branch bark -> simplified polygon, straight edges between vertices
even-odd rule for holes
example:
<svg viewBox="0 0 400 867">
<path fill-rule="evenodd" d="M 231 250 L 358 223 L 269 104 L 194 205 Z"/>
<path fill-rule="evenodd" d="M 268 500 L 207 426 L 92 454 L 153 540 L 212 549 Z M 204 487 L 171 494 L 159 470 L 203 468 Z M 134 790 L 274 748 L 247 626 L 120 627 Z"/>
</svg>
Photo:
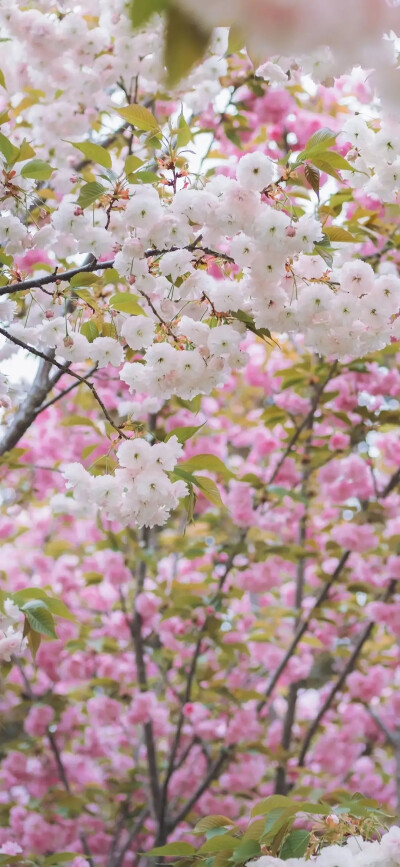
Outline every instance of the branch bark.
<svg viewBox="0 0 400 867">
<path fill-rule="evenodd" d="M 23 435 L 34 421 L 39 411 L 39 407 L 43 402 L 56 383 L 67 370 L 65 366 L 53 377 L 49 376 L 53 368 L 53 360 L 50 355 L 48 360 L 42 359 L 40 363 L 34 380 L 27 396 L 13 417 L 11 422 L 0 445 L 0 456 L 14 448 Z"/>
<path fill-rule="evenodd" d="M 4 329 L 0 327 L 0 333 L 14 344 L 56 367 L 60 371 L 69 375 L 76 379 L 80 383 L 85 384 L 91 391 L 107 420 L 113 428 L 117 431 L 118 435 L 126 439 L 128 438 L 119 426 L 115 424 L 99 395 L 93 383 L 89 381 L 86 377 L 78 374 L 74 371 L 70 369 L 69 365 L 62 364 L 55 359 L 54 356 L 43 352 L 25 343 L 18 338 L 11 335 Z"/>
</svg>

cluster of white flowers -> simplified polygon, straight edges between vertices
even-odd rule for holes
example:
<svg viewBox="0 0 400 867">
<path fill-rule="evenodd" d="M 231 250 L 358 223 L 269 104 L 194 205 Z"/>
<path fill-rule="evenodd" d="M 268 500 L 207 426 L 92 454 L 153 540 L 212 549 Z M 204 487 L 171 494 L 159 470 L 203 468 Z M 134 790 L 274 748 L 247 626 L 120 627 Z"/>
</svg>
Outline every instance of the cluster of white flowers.
<svg viewBox="0 0 400 867">
<path fill-rule="evenodd" d="M 0 612 L 0 661 L 10 662 L 12 655 L 21 655 L 25 650 L 27 643 L 27 639 L 23 637 L 22 631 L 20 627 L 21 623 L 21 614 L 18 608 L 11 599 L 7 598 L 3 603 L 4 613 Z"/>
<path fill-rule="evenodd" d="M 186 484 L 181 480 L 171 481 L 168 474 L 173 471 L 182 452 L 182 446 L 174 435 L 168 441 L 152 445 L 143 438 L 136 438 L 124 441 L 117 450 L 119 466 L 112 475 L 92 476 L 78 462 L 66 465 L 63 471 L 68 487 L 73 490 L 73 496 L 71 514 L 77 514 L 76 505 L 88 514 L 88 508 L 94 510 L 101 509 L 103 515 L 110 520 L 117 520 L 125 525 L 132 524 L 149 527 L 164 524 L 168 517 L 170 510 L 176 507 L 180 498 L 184 497 L 188 492 Z M 69 498 L 57 496 L 53 501 L 53 508 L 58 511 L 69 512 Z"/>
<path fill-rule="evenodd" d="M 118 131 L 119 137 L 128 133 L 115 109 L 134 100 L 132 84 L 142 106 L 159 90 L 164 73 L 159 49 L 163 24 L 156 15 L 144 29 L 132 34 L 124 0 L 83 0 L 58 14 L 47 0 L 24 8 L 15 0 L 0 9 L 0 21 L 10 59 L 3 74 L 13 113 L 12 122 L 1 127 L 17 147 L 28 127 L 36 158 L 50 161 L 48 216 L 33 220 L 25 219 L 37 183 L 22 174 L 30 157 L 16 161 L 11 179 L 20 193 L 14 198 L 7 190 L 7 171 L 2 175 L 6 207 L 0 219 L 0 240 L 5 256 L 21 257 L 46 251 L 46 267 L 74 266 L 88 255 L 113 261 L 113 275 L 98 293 L 74 283 L 69 298 L 56 282 L 30 289 L 29 303 L 0 302 L 0 322 L 8 326 L 11 337 L 42 353 L 51 350 L 62 361 L 115 367 L 122 382 L 128 385 L 133 400 L 122 403 L 133 419 L 157 410 L 174 394 L 185 401 L 222 385 L 248 361 L 243 346 L 247 326 L 279 333 L 303 333 L 306 347 L 334 357 L 359 356 L 400 338 L 400 282 L 394 262 L 385 263 L 376 270 L 360 258 L 362 245 L 348 236 L 346 244 L 334 242 L 331 267 L 317 252 L 324 254 L 324 217 L 313 213 L 310 201 L 303 210 L 292 206 L 290 173 L 286 196 L 287 169 L 267 154 L 265 141 L 258 137 L 256 149 L 238 159 L 235 146 L 225 174 L 204 177 L 174 170 L 174 181 L 169 180 L 167 163 L 161 157 L 158 188 L 138 173 L 135 184 L 124 168 L 128 147 L 110 148 L 105 162 L 91 164 L 92 177 L 102 184 L 94 206 L 85 207 L 75 144 Z M 110 517 L 145 524 L 162 523 L 186 487 L 167 478 L 173 467 L 153 466 L 158 447 L 134 440 L 148 450 L 144 476 L 122 462 L 113 476 L 94 477 L 78 466 L 66 472 L 75 497 L 54 497 L 53 508 L 73 511 L 100 505 Z M 299 27 L 305 1 L 284 0 L 284 28 L 276 0 L 266 0 L 271 28 L 283 50 L 256 70 L 272 89 L 301 82 L 303 73 L 311 73 L 317 82 L 330 74 L 341 54 L 337 8 L 332 2 L 304 28 Z M 338 141 L 352 169 L 341 171 L 343 180 L 383 203 L 397 202 L 400 191 L 400 124 L 393 120 L 366 122 L 360 113 L 350 111 Z M 198 114 L 220 98 L 226 73 L 231 74 L 226 28 L 217 27 L 205 58 L 178 87 L 176 103 Z M 400 16 L 385 4 L 375 15 L 370 0 L 353 0 L 351 15 L 344 0 L 337 1 L 346 7 L 349 33 L 379 33 Z M 218 24 L 224 0 L 201 4 L 178 0 L 197 17 Z M 132 157 L 149 162 L 148 140 L 134 124 Z M 294 37 L 300 36 L 299 52 L 309 52 L 299 63 L 290 54 Z M 246 4 L 235 0 L 230 15 L 241 20 Z M 113 305 L 113 296 L 122 292 L 137 315 L 128 312 L 130 305 Z M 265 4 L 254 3 L 254 23 L 265 17 Z M 334 53 L 324 47 L 323 33 L 330 32 Z M 0 163 L 7 167 L 7 145 L 2 140 Z M 8 401 L 2 381 L 0 406 Z M 147 482 L 155 471 L 160 475 L 157 483 Z M 385 42 L 390 54 L 393 39 Z M 46 273 L 36 266 L 35 276 Z"/>
<path fill-rule="evenodd" d="M 400 123 L 393 118 L 385 119 L 380 125 L 379 129 L 375 129 L 371 121 L 367 121 L 362 115 L 355 115 L 347 120 L 343 126 L 339 141 L 345 144 L 349 143 L 353 146 L 347 153 L 347 158 L 351 163 L 353 171 L 343 171 L 343 178 L 349 181 L 353 187 L 362 189 L 365 194 L 389 203 L 397 203 L 400 191 L 400 157 L 398 144 L 400 135 Z"/>
<path fill-rule="evenodd" d="M 257 56 L 267 53 L 277 54 L 288 70 L 295 55 L 296 65 L 304 59 L 304 70 L 312 73 L 314 80 L 321 81 L 330 76 L 337 76 L 357 64 L 369 69 L 372 62 L 376 70 L 376 80 L 384 97 L 395 102 L 398 95 L 400 73 L 393 65 L 393 47 L 389 39 L 382 40 L 383 34 L 400 33 L 400 3 L 396 0 L 339 0 L 321 4 L 319 0 L 231 0 L 229 7 L 229 16 L 241 34 L 249 50 Z M 203 26 L 213 27 L 226 20 L 226 0 L 177 0 L 178 4 Z M 342 38 L 344 23 L 346 28 L 346 39 Z"/>
<path fill-rule="evenodd" d="M 3 36 L 8 39 L 7 52 L 11 60 L 7 65 L 5 87 L 11 96 L 35 89 L 31 94 L 31 103 L 28 107 L 31 139 L 35 136 L 39 156 L 45 158 L 50 148 L 56 149 L 58 170 L 51 183 L 61 193 L 69 192 L 71 168 L 76 162 L 76 154 L 69 140 L 81 141 L 86 135 L 88 127 L 98 111 L 110 113 L 115 106 L 116 82 L 132 83 L 136 76 L 140 77 L 140 90 L 144 98 L 156 92 L 163 81 L 164 71 L 160 49 L 163 27 L 161 16 L 154 16 L 149 28 L 133 33 L 125 0 L 82 0 L 77 4 L 63 4 L 63 15 L 59 14 L 54 4 L 41 1 L 36 8 L 26 8 L 17 0 L 10 0 L 5 4 L 0 4 L 0 28 Z M 226 70 L 226 61 L 221 57 L 226 49 L 226 35 L 223 43 L 217 37 L 211 47 L 212 54 L 188 77 L 187 86 L 191 93 L 193 111 L 204 110 L 220 89 L 219 78 Z M 20 144 L 26 131 L 23 126 L 14 130 L 14 144 Z M 22 187 L 28 188 L 32 185 L 23 180 Z M 84 111 L 78 110 L 79 105 L 87 107 Z"/>
<path fill-rule="evenodd" d="M 218 174 L 201 189 L 182 189 L 164 204 L 153 186 L 133 186 L 125 209 L 112 214 L 109 231 L 105 228 L 106 212 L 96 208 L 94 226 L 87 212 L 81 214 L 70 196 L 66 196 L 52 216 L 53 245 L 60 255 L 91 249 L 97 256 L 109 251 L 115 238 L 123 240 L 114 262 L 114 269 L 132 284 L 131 292 L 139 297 L 145 314 L 116 321 L 113 335 L 96 337 L 92 342 L 77 329 L 74 315 L 55 315 L 48 296 L 41 297 L 41 308 L 46 307 L 45 318 L 35 320 L 31 312 L 27 324 L 13 323 L 9 332 L 33 346 L 54 348 L 58 356 L 72 363 L 90 360 L 100 366 L 122 367 L 125 357 L 123 343 L 133 350 L 146 350 L 141 361 L 125 362 L 120 375 L 133 392 L 166 399 L 175 394 L 185 399 L 204 393 L 225 382 L 231 371 L 247 363 L 240 346 L 244 326 L 235 316 L 240 310 L 254 319 L 256 327 L 279 332 L 303 332 L 306 344 L 317 351 L 338 356 L 357 355 L 383 346 L 399 336 L 399 323 L 391 321 L 400 308 L 400 281 L 393 263 L 386 264 L 386 272 L 376 275 L 371 266 L 361 260 L 347 261 L 348 254 L 339 243 L 331 269 L 312 251 L 323 236 L 321 223 L 308 213 L 294 221 L 284 209 L 259 195 L 279 178 L 276 163 L 258 151 L 244 155 L 237 164 L 237 180 Z M 213 251 L 227 267 L 225 279 L 212 278 L 203 268 L 204 249 Z M 207 324 L 208 317 L 217 317 L 216 328 Z M 366 127 L 367 132 L 375 139 L 378 135 Z"/>
<path fill-rule="evenodd" d="M 248 863 L 249 867 L 289 867 L 305 867 L 309 865 L 313 867 L 398 867 L 400 863 L 400 828 L 393 827 L 378 841 L 368 842 L 359 837 L 350 837 L 344 845 L 331 845 L 323 848 L 317 856 L 313 856 L 307 860 L 303 858 L 291 858 L 284 860 L 270 856 L 263 856 Z"/>
</svg>

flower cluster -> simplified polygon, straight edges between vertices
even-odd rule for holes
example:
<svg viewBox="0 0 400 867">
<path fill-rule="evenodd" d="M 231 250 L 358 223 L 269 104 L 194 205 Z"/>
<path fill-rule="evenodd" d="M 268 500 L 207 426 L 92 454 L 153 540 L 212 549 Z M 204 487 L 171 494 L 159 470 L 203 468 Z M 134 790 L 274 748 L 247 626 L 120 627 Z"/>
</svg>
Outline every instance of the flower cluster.
<svg viewBox="0 0 400 867">
<path fill-rule="evenodd" d="M 284 860 L 270 856 L 264 856 L 247 863 L 255 867 L 282 867 L 282 865 L 289 865 L 289 867 L 297 867 L 308 864 L 318 867 L 353 867 L 374 867 L 378 865 L 385 867 L 393 867 L 400 864 L 400 833 L 398 827 L 392 827 L 389 832 L 383 834 L 382 838 L 373 842 L 367 841 L 360 837 L 350 837 L 344 845 L 329 845 L 322 849 L 318 855 L 310 858 L 291 858 Z"/>
<path fill-rule="evenodd" d="M 0 613 L 0 661 L 10 662 L 13 655 L 14 656 L 22 655 L 27 645 L 27 640 L 23 636 L 21 625 L 21 615 L 18 608 L 11 599 L 6 598 L 3 605 L 4 613 Z"/>
<path fill-rule="evenodd" d="M 149 527 L 165 523 L 171 510 L 177 507 L 179 499 L 185 496 L 188 492 L 185 482 L 179 480 L 172 482 L 167 474 L 173 471 L 182 451 L 182 447 L 174 435 L 166 442 L 153 445 L 141 438 L 124 441 L 119 447 L 117 453 L 119 468 L 111 475 L 94 476 L 87 472 L 80 463 L 67 464 L 64 468 L 64 476 L 67 481 L 67 487 L 73 489 L 74 499 L 72 504 L 73 513 L 87 514 L 88 506 L 92 508 L 94 514 L 98 508 L 108 519 L 120 521 L 123 525 L 130 524 L 145 525 Z M 69 508 L 68 498 L 57 497 L 54 503 L 55 510 L 68 512 Z"/>
</svg>

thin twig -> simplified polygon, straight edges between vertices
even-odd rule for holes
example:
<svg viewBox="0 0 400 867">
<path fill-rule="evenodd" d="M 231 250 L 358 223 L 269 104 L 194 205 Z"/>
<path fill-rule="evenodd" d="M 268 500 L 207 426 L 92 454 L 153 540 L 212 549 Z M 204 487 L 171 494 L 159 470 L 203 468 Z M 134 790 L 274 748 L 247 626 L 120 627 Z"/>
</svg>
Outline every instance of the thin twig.
<svg viewBox="0 0 400 867">
<path fill-rule="evenodd" d="M 317 389 L 316 389 L 309 413 L 305 417 L 300 425 L 296 428 L 285 450 L 273 472 L 271 477 L 268 482 L 268 485 L 272 484 L 286 459 L 302 433 L 307 427 L 313 419 L 316 411 L 318 407 L 319 399 L 323 392 L 326 386 L 335 374 L 339 362 L 335 360 L 330 369 L 325 379 Z"/>
<path fill-rule="evenodd" d="M 81 384 L 80 382 L 76 381 L 69 386 L 58 393 L 52 398 L 45 403 L 39 406 L 36 412 L 36 416 L 47 409 L 49 407 L 57 402 Z M 97 370 L 97 364 L 82 378 L 86 380 Z M 62 375 L 60 372 L 60 376 Z"/>
</svg>

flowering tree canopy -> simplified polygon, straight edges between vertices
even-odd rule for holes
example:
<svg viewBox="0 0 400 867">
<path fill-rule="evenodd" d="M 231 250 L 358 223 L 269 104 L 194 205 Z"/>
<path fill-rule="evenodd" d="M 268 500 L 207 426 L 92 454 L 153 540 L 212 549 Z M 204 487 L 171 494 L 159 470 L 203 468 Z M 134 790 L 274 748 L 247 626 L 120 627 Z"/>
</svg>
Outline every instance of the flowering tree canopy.
<svg viewBox="0 0 400 867">
<path fill-rule="evenodd" d="M 80 0 L 76 3 L 12 0 L 0 8 L 1 35 L 0 90 L 0 351 L 1 371 L 0 630 L 1 692 L 0 864 L 126 867 L 178 856 L 186 867 L 207 858 L 207 867 L 227 867 L 260 858 L 259 867 L 311 858 L 319 866 L 400 864 L 400 838 L 396 827 L 376 837 L 400 811 L 400 517 L 400 275 L 400 123 L 397 116 L 399 5 L 378 0 L 325 3 L 273 0 L 195 3 L 190 0 Z"/>
</svg>

